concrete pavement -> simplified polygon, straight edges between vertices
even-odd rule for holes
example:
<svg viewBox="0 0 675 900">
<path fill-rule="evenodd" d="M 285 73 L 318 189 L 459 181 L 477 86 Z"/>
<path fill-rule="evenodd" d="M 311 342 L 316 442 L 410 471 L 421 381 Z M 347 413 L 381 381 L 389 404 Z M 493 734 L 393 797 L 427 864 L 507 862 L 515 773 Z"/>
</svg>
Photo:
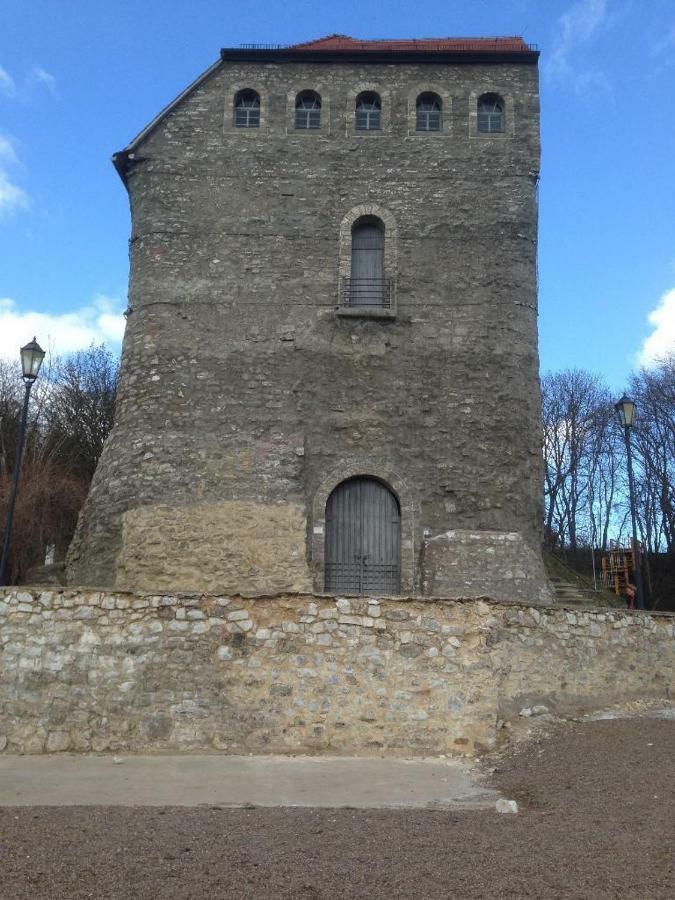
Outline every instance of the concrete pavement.
<svg viewBox="0 0 675 900">
<path fill-rule="evenodd" d="M 499 795 L 478 783 L 474 770 L 454 760 L 311 757 L 245 757 L 210 755 L 96 756 L 65 754 L 46 756 L 14 756 L 0 755 L 0 806 L 79 806 L 102 805 L 129 806 L 215 806 L 401 808 L 471 809 L 492 807 Z"/>
</svg>

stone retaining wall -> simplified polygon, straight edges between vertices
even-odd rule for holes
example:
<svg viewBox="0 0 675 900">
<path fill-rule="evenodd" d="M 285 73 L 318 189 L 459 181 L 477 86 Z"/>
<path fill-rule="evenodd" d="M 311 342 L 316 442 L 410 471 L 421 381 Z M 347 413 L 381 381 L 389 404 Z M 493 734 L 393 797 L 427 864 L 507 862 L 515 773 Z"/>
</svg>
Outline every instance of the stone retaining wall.
<svg viewBox="0 0 675 900">
<path fill-rule="evenodd" d="M 495 744 L 498 719 L 515 715 L 522 706 L 541 704 L 558 713 L 577 712 L 637 697 L 670 697 L 675 667 L 673 616 L 610 611 L 578 612 L 489 601 L 351 598 L 293 594 L 263 598 L 61 590 L 7 589 L 0 593 L 0 748 L 12 752 L 76 751 L 209 750 L 239 753 L 431 754 L 480 751 Z"/>
</svg>

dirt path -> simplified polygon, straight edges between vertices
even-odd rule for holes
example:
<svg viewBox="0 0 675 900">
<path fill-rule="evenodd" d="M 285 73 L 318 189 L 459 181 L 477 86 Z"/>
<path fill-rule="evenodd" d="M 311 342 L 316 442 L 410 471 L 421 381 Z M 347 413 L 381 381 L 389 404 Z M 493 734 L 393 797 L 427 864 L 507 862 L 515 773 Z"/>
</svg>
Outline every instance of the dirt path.
<svg viewBox="0 0 675 900">
<path fill-rule="evenodd" d="M 674 897 L 673 850 L 675 831 L 675 721 L 644 718 L 556 726 L 551 737 L 500 759 L 494 781 L 505 796 L 517 799 L 522 807 L 518 815 L 499 815 L 490 811 L 361 810 L 78 807 L 50 808 L 7 808 L 0 810 L 0 897 L 4 900 L 43 898 L 50 900 L 165 898 L 410 898 L 631 898 L 649 900 Z"/>
</svg>

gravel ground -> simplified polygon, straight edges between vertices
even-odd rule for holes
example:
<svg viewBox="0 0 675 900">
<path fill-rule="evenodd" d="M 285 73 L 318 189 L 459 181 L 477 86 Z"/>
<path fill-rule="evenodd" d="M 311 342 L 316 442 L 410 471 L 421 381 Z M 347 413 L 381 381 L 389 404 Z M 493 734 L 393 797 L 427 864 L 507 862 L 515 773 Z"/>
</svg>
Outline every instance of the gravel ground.
<svg viewBox="0 0 675 900">
<path fill-rule="evenodd" d="M 673 750 L 675 746 L 675 721 L 643 718 L 553 725 L 547 737 L 501 755 L 491 779 L 506 797 L 519 801 L 519 815 L 467 811 L 171 808 L 6 808 L 0 810 L 0 899 L 47 898 L 51 900 L 165 898 L 403 898 L 635 898 L 641 900 L 675 897 L 673 850 L 675 831 Z"/>
</svg>

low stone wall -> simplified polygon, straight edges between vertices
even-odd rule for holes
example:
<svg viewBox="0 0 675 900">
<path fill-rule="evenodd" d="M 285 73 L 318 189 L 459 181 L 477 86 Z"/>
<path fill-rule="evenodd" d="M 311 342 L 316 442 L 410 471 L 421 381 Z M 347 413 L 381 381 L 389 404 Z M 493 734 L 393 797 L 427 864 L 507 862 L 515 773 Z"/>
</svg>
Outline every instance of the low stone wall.
<svg viewBox="0 0 675 900">
<path fill-rule="evenodd" d="M 5 589 L 0 595 L 0 748 L 12 752 L 76 751 L 211 750 L 238 753 L 432 754 L 479 751 L 494 745 L 498 720 L 517 713 L 521 707 L 544 703 L 553 713 L 577 712 L 637 697 L 670 697 L 675 669 L 673 617 L 613 611 L 581 612 L 487 601 L 345 598 L 309 595 L 285 595 L 263 598 L 61 590 Z"/>
</svg>

